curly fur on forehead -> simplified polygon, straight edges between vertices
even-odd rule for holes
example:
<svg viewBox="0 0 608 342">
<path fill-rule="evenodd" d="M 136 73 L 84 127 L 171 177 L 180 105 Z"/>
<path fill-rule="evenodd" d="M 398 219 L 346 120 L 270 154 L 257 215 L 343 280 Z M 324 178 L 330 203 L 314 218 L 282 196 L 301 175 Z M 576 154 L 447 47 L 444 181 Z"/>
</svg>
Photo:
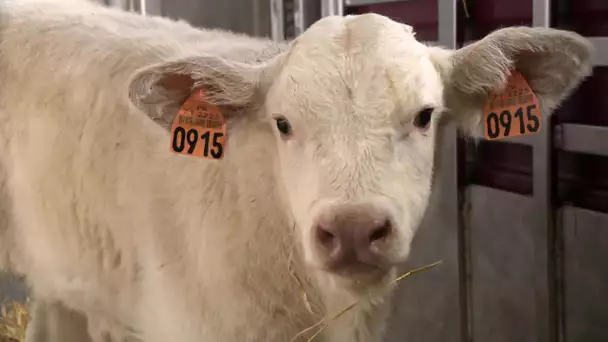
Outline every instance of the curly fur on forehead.
<svg viewBox="0 0 608 342">
<path fill-rule="evenodd" d="M 442 85 L 438 73 L 431 62 L 425 45 L 415 40 L 412 28 L 375 14 L 368 14 L 359 16 L 330 17 L 320 20 L 293 42 L 284 62 L 284 66 L 276 82 L 276 90 L 289 92 L 292 96 L 277 98 L 279 105 L 286 108 L 276 110 L 293 112 L 295 108 L 299 108 L 298 113 L 304 117 L 310 117 L 320 120 L 351 124 L 355 126 L 381 124 L 386 122 L 407 120 L 423 106 L 441 107 L 442 103 Z"/>
</svg>

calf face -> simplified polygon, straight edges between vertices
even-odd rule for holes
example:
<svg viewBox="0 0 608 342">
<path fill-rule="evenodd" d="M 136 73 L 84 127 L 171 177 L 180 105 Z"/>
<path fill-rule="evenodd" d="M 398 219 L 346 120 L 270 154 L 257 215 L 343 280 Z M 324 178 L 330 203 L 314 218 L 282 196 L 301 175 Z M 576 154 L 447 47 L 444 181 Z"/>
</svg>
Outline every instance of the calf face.
<svg viewBox="0 0 608 342">
<path fill-rule="evenodd" d="M 283 60 L 283 68 L 277 73 L 266 97 L 266 111 L 277 123 L 276 135 L 281 174 L 304 245 L 305 257 L 312 265 L 344 275 L 359 276 L 369 273 L 379 274 L 408 255 L 410 242 L 426 206 L 429 195 L 437 120 L 443 111 L 443 85 L 424 45 L 416 41 L 410 27 L 396 23 L 378 15 L 363 15 L 346 18 L 334 17 L 319 21 L 293 43 Z"/>
<path fill-rule="evenodd" d="M 502 29 L 475 43 L 455 51 L 425 45 L 417 41 L 411 27 L 374 14 L 329 18 L 321 19 L 290 44 L 288 49 L 267 62 L 255 65 L 246 65 L 208 56 L 196 56 L 143 68 L 131 79 L 130 96 L 132 102 L 165 128 L 169 126 L 181 101 L 196 87 L 206 87 L 210 101 L 239 114 L 266 121 L 275 136 L 277 160 L 276 174 L 282 182 L 292 217 L 302 240 L 305 260 L 312 266 L 346 277 L 357 278 L 381 275 L 408 256 L 411 241 L 423 215 L 430 195 L 438 120 L 443 116 L 453 120 L 468 132 L 480 132 L 483 105 L 489 93 L 503 89 L 511 69 L 520 70 L 538 96 L 545 114 L 549 114 L 562 99 L 590 73 L 590 45 L 577 34 L 558 30 L 520 27 Z"/>
</svg>

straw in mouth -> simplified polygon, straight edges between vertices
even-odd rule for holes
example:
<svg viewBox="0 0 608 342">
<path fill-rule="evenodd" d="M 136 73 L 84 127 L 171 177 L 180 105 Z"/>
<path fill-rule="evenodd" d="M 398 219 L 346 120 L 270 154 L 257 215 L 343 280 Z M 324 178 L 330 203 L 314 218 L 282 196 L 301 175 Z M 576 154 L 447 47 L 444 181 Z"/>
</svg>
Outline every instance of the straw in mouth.
<svg viewBox="0 0 608 342">
<path fill-rule="evenodd" d="M 311 326 L 303 330 L 292 338 L 291 342 L 294 342 L 297 338 L 314 329 L 320 327 L 310 338 L 308 338 L 307 342 L 312 342 L 320 333 L 326 329 L 331 322 L 337 319 L 357 305 L 361 300 L 361 298 L 346 307 L 337 313 L 329 317 L 325 318 Z M 387 285 L 391 285 L 408 277 L 412 275 L 429 269 L 439 265 L 443 261 L 439 261 L 434 263 L 409 271 L 401 275 L 388 283 Z"/>
</svg>

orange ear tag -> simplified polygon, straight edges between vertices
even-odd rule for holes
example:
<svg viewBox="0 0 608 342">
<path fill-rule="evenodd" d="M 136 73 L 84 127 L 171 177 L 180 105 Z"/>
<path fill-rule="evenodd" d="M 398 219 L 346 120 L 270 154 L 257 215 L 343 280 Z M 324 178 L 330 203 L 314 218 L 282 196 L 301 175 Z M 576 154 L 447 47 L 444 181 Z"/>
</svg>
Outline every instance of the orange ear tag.
<svg viewBox="0 0 608 342">
<path fill-rule="evenodd" d="M 530 135 L 539 132 L 541 128 L 541 112 L 536 94 L 532 90 L 528 83 L 518 70 L 513 70 L 508 80 L 507 86 L 503 92 L 490 95 L 484 109 L 484 124 L 485 138 L 488 140 L 495 140 L 512 137 L 526 135 Z"/>
<path fill-rule="evenodd" d="M 171 130 L 171 151 L 178 154 L 193 156 L 211 159 L 222 159 L 225 151 L 226 127 L 226 123 L 222 114 L 218 106 L 207 103 L 202 89 L 196 89 L 180 108 L 173 122 Z"/>
</svg>

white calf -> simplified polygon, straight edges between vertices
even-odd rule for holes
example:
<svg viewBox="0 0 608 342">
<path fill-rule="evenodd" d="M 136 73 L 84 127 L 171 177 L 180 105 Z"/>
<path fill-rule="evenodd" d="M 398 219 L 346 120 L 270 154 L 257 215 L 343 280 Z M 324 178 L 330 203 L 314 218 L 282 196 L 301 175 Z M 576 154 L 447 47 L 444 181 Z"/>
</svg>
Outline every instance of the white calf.
<svg viewBox="0 0 608 342">
<path fill-rule="evenodd" d="M 329 313 L 336 312 L 367 292 L 371 295 L 328 328 L 318 339 L 331 342 L 380 341 L 392 286 L 385 285 L 395 274 L 395 266 L 404 260 L 429 199 L 439 118 L 454 119 L 470 132 L 481 128 L 483 104 L 490 93 L 504 88 L 511 69 L 519 69 L 537 95 L 546 116 L 591 72 L 590 45 L 576 33 L 549 29 L 518 27 L 499 30 L 471 45 L 455 51 L 425 45 L 416 40 L 412 28 L 375 14 L 323 18 L 292 42 L 281 44 L 217 30 L 198 30 L 185 23 L 122 12 L 87 3 L 31 0 L 8 1 L 2 2 L 0 28 L 0 148 L 4 225 L 0 227 L 1 261 L 5 268 L 26 275 L 38 303 L 32 331 L 50 331 L 50 337 L 30 337 L 30 341 L 83 340 L 85 319 L 70 319 L 73 314 L 86 316 L 92 340 L 101 341 L 108 332 L 117 340 L 132 338 L 148 342 L 253 341 L 287 341 Z M 194 90 L 203 89 L 210 104 L 218 105 L 227 121 L 227 137 L 223 159 L 213 160 L 171 153 L 169 130 L 179 107 Z"/>
</svg>

